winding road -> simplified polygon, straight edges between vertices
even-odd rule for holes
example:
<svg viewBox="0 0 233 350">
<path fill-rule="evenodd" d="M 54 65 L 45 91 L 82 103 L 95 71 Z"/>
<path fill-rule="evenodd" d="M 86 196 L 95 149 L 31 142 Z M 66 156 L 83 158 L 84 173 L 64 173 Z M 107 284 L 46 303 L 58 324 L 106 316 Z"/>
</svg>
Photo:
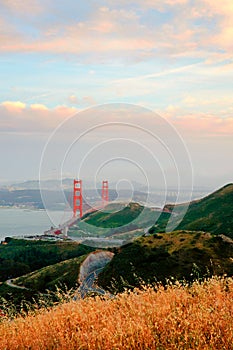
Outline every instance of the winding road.
<svg viewBox="0 0 233 350">
<path fill-rule="evenodd" d="M 11 286 L 9 287 L 20 289 L 25 289 L 23 290 L 29 289 L 23 286 L 19 286 L 13 283 L 12 280 L 13 279 L 8 279 L 5 283 L 7 284 L 5 285 Z"/>
<path fill-rule="evenodd" d="M 75 294 L 74 300 L 85 298 L 88 294 L 94 293 L 100 295 L 104 295 L 109 294 L 104 290 L 96 285 L 95 282 L 99 274 L 111 260 L 113 258 L 114 254 L 108 251 L 96 251 L 98 252 L 93 252 L 89 254 L 82 264 L 81 264 L 79 277 L 80 285 Z"/>
<path fill-rule="evenodd" d="M 107 294 L 105 290 L 102 289 L 97 286 L 95 286 L 95 280 L 97 279 L 98 275 L 104 268 L 105 267 L 101 267 L 101 268 L 95 270 L 88 275 L 82 283 L 78 289 L 76 294 L 74 298 L 74 300 L 77 300 L 78 298 L 82 298 L 82 299 L 90 293 L 95 293 L 100 295 L 104 295 Z"/>
</svg>

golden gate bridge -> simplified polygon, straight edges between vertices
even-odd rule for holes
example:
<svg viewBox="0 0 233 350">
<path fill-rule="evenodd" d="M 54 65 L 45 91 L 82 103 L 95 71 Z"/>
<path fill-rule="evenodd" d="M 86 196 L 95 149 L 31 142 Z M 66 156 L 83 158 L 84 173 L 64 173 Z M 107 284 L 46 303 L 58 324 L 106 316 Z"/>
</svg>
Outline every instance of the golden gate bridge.
<svg viewBox="0 0 233 350">
<path fill-rule="evenodd" d="M 90 208 L 84 211 L 83 210 L 83 184 L 82 180 L 78 180 L 74 179 L 73 184 L 73 215 L 70 219 L 63 223 L 58 226 L 60 227 L 52 227 L 50 230 L 43 232 L 47 235 L 58 235 L 62 234 L 67 237 L 69 227 L 73 226 L 77 221 L 81 220 L 81 219 L 85 214 L 93 212 L 99 209 L 103 208 L 108 204 L 109 200 L 109 189 L 108 180 L 103 180 L 102 182 L 101 197 L 102 201 L 100 206 L 95 206 L 95 208 Z"/>
</svg>

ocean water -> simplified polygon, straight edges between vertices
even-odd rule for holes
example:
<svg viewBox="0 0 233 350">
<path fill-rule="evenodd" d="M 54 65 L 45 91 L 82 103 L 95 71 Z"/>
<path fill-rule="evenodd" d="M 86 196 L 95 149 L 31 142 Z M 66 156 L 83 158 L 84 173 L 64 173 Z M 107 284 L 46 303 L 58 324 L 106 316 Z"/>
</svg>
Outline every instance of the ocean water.
<svg viewBox="0 0 233 350">
<path fill-rule="evenodd" d="M 27 235 L 42 234 L 52 226 L 56 226 L 64 222 L 67 218 L 63 211 L 53 211 L 48 213 L 44 210 L 35 210 L 19 209 L 11 208 L 13 209 L 4 208 L 0 208 L 0 241 L 9 236 L 18 236 Z"/>
</svg>

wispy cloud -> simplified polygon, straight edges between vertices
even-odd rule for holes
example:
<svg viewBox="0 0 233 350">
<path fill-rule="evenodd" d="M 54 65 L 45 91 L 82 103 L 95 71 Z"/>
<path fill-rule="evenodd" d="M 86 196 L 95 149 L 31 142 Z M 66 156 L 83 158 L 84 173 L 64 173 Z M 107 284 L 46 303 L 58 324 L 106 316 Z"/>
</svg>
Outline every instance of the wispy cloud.
<svg viewBox="0 0 233 350">
<path fill-rule="evenodd" d="M 97 103 L 95 99 L 91 96 L 83 96 L 82 98 L 78 98 L 75 94 L 73 94 L 68 97 L 68 101 L 71 105 L 80 106 L 80 105 L 89 106 L 96 105 Z"/>
<path fill-rule="evenodd" d="M 171 69 L 167 69 L 159 72 L 143 75 L 131 77 L 132 78 L 127 78 L 119 79 L 112 81 L 112 84 L 118 84 L 130 82 L 134 83 L 136 82 L 140 82 L 140 81 L 154 78 L 158 78 L 161 77 L 178 73 L 185 71 L 190 71 L 195 67 L 202 65 L 202 62 L 199 63 L 191 64 L 175 68 Z"/>
</svg>

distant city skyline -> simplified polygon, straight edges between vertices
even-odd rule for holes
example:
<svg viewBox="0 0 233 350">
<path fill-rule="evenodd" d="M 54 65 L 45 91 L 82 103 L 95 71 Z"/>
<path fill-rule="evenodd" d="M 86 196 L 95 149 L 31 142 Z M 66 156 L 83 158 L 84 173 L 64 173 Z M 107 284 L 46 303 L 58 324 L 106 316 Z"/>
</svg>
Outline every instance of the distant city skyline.
<svg viewBox="0 0 233 350">
<path fill-rule="evenodd" d="M 233 2 L 229 0 L 216 1 L 206 0 L 148 0 L 112 1 L 108 0 L 81 2 L 70 0 L 59 2 L 52 0 L 27 0 L 23 1 L 1 0 L 0 72 L 2 85 L 0 93 L 0 157 L 1 161 L 0 184 L 9 184 L 20 181 L 38 179 L 42 154 L 47 141 L 54 129 L 70 117 L 86 109 L 110 103 L 122 103 L 142 106 L 156 113 L 175 128 L 187 146 L 192 163 L 195 187 L 206 187 L 213 189 L 233 181 L 233 164 L 232 160 L 233 140 Z M 57 151 L 56 158 L 68 144 L 67 139 L 73 132 L 68 130 L 56 142 Z M 102 140 L 102 136 L 99 132 L 95 140 L 86 138 L 81 146 L 83 153 Z M 110 182 L 120 178 L 115 163 L 105 171 Z M 73 177 L 77 175 L 71 166 L 63 169 L 63 177 Z M 149 166 L 149 160 L 144 162 L 146 170 L 156 177 L 161 171 Z M 138 179 L 132 167 L 128 166 L 128 178 L 134 181 Z M 77 132 L 89 126 L 86 120 L 82 119 L 77 126 Z M 50 172 L 50 178 L 56 178 L 62 169 L 55 169 Z M 115 116 L 109 114 L 106 122 L 113 123 Z M 131 137 L 134 141 L 138 140 L 137 132 L 133 132 Z M 156 126 L 150 122 L 145 125 L 151 128 Z M 169 173 L 169 163 L 163 171 Z M 92 170 L 87 167 L 86 174 Z M 139 157 L 145 157 L 138 151 Z M 130 121 L 136 124 L 136 119 Z"/>
</svg>

